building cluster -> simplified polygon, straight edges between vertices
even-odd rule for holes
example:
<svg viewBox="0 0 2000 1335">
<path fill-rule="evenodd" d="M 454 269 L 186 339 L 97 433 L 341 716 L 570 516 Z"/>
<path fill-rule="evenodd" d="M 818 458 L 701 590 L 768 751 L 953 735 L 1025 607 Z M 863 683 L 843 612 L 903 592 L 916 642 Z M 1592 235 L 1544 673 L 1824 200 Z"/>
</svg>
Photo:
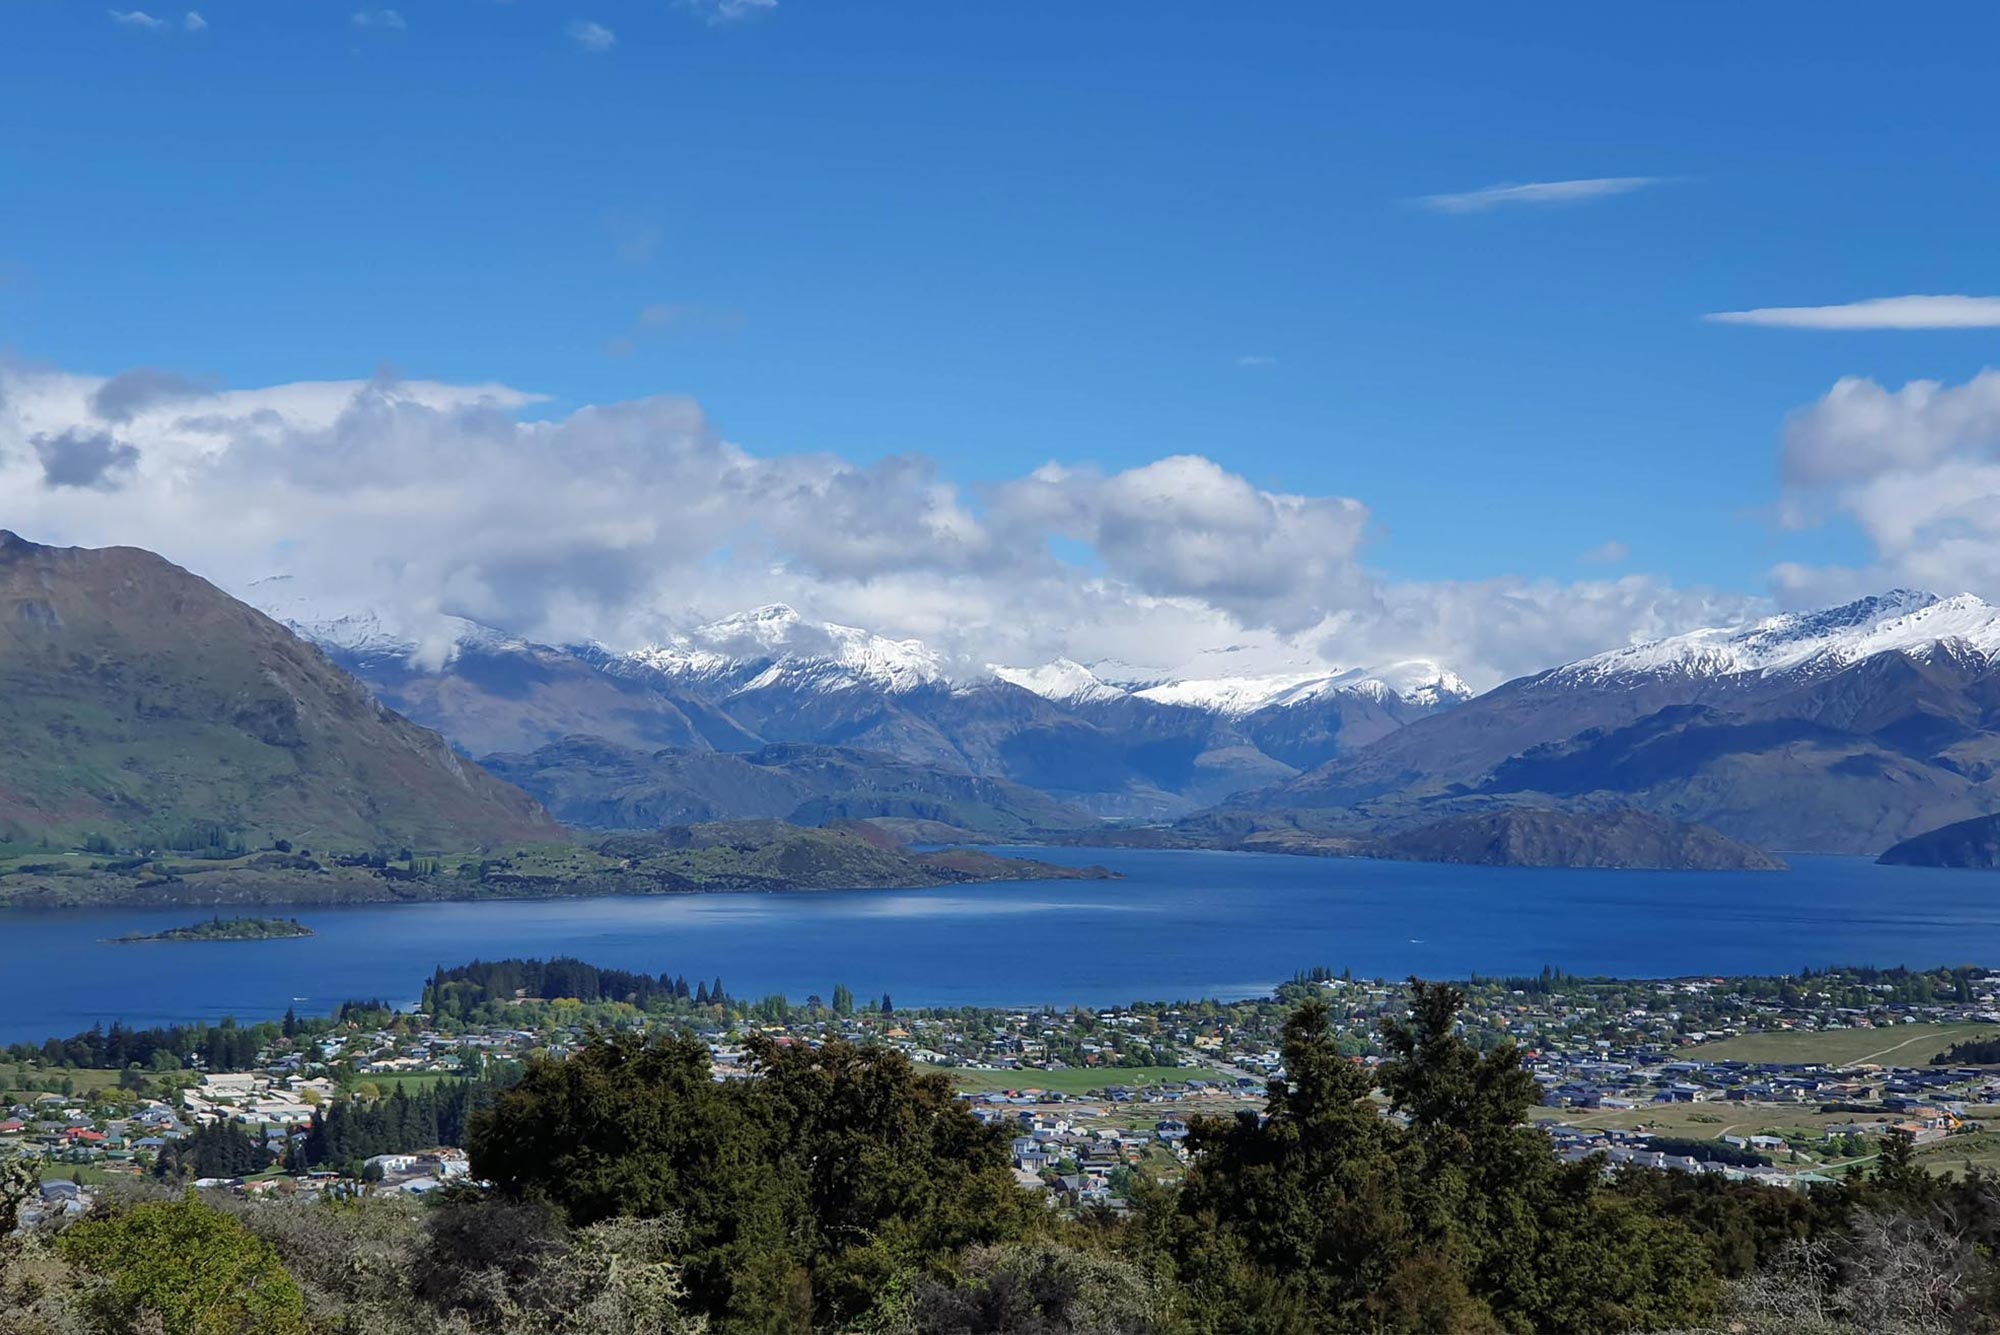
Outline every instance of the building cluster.
<svg viewBox="0 0 2000 1335">
<path fill-rule="evenodd" d="M 171 1072 L 177 1091 L 103 1083 L 67 1092 L 19 1092 L 0 1112 L 0 1151 L 41 1159 L 50 1190 L 40 1212 L 78 1209 L 90 1172 L 143 1171 L 169 1144 L 207 1124 L 235 1124 L 282 1153 L 337 1098 L 388 1094 L 400 1080 L 473 1075 L 539 1052 L 561 1055 L 596 1025 L 688 1028 L 709 1045 L 718 1080 L 750 1074 L 744 1041 L 753 1028 L 784 1042 L 849 1041 L 889 1045 L 958 1081 L 975 1115 L 1006 1130 L 1016 1173 L 1068 1205 L 1120 1204 L 1132 1173 L 1171 1179 L 1185 1162 L 1189 1122 L 1198 1116 L 1262 1109 L 1268 1081 L 1283 1078 L 1283 1022 L 1306 995 L 1325 1002 L 1341 1049 L 1362 1064 L 1380 1062 L 1379 1024 L 1408 1012 L 1405 985 L 1319 977 L 1287 985 L 1275 999 L 1080 1009 L 928 1010 L 840 1015 L 821 1007 L 795 1008 L 781 1021 L 596 1012 L 572 1002 L 510 1008 L 506 1024 L 438 1028 L 423 1016 L 400 1016 L 380 1027 L 350 1025 L 273 1046 L 250 1071 Z M 1909 1058 L 1912 1024 L 2000 1024 L 2000 982 L 1980 972 L 1935 983 L 1834 974 L 1799 980 L 1474 980 L 1460 1022 L 1475 1044 L 1516 1043 L 1542 1094 L 1538 1120 L 1562 1157 L 1773 1181 L 1809 1181 L 1867 1156 L 1869 1142 L 1900 1129 L 1922 1146 L 1977 1127 L 1982 1110 L 2000 1103 L 2000 1072 L 1962 1061 L 1940 1066 Z M 423 1195 L 467 1171 L 461 1151 L 441 1147 L 368 1159 L 361 1183 L 301 1174 L 286 1190 L 367 1190 Z M 1845 1061 L 1747 1059 L 1716 1039 L 1836 1035 Z M 1691 1152 L 1690 1141 L 1713 1141 L 1716 1151 Z M 241 1190 L 274 1189 L 254 1179 Z"/>
</svg>

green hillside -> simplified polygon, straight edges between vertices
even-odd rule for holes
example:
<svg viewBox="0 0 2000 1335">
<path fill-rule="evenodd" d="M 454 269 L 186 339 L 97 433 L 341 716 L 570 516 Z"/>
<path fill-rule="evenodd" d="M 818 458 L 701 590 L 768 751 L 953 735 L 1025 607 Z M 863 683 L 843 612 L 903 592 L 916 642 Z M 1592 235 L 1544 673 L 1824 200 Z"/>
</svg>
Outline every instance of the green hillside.
<svg viewBox="0 0 2000 1335">
<path fill-rule="evenodd" d="M 155 555 L 132 549 L 54 549 L 0 531 L 0 841 L 121 848 L 186 847 L 280 838 L 324 848 L 372 848 L 388 845 L 467 848 L 504 842 L 560 838 L 559 827 L 531 798 L 457 757 L 439 737 L 382 707 L 315 649 L 266 617 Z"/>
</svg>

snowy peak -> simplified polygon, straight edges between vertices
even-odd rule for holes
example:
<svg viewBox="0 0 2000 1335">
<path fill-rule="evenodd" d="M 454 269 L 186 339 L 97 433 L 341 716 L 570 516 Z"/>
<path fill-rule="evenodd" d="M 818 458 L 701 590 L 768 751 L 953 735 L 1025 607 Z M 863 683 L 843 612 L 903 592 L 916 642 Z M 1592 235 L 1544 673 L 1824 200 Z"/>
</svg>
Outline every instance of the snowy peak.
<svg viewBox="0 0 2000 1335">
<path fill-rule="evenodd" d="M 1927 592 L 1899 589 L 1830 608 L 1771 617 L 1746 627 L 1702 629 L 1593 656 L 1555 670 L 1546 680 L 1563 684 L 1600 683 L 1632 678 L 1715 677 L 1834 671 L 1887 651 L 1926 652 L 1938 647 L 1990 656 L 2000 653 L 2000 610 L 1969 593 L 1943 599 Z"/>
<path fill-rule="evenodd" d="M 426 629 L 420 633 L 369 608 L 356 609 L 319 596 L 299 585 L 291 575 L 279 575 L 257 580 L 244 591 L 243 600 L 303 638 L 329 650 L 373 657 L 411 657 L 423 654 L 433 658 L 450 658 L 459 648 L 473 646 L 488 648 L 522 647 L 524 643 L 497 630 L 464 618 L 440 614 L 425 619 Z"/>
<path fill-rule="evenodd" d="M 1128 694 L 1124 689 L 1105 682 L 1087 667 L 1066 658 L 1059 658 L 1040 667 L 1027 669 L 993 666 L 988 669 L 995 679 L 1020 687 L 1044 698 L 1059 703 L 1091 703 L 1123 698 Z"/>
<path fill-rule="evenodd" d="M 660 645 L 647 647 L 626 656 L 628 663 L 665 675 L 722 685 L 734 692 L 761 690 L 783 685 L 826 691 L 870 686 L 899 693 L 946 681 L 944 661 L 920 641 L 892 639 L 849 626 L 807 620 L 788 605 L 774 604 L 716 620 Z"/>
<path fill-rule="evenodd" d="M 1384 703 L 1395 700 L 1427 708 L 1439 708 L 1471 697 L 1471 689 L 1454 673 L 1429 660 L 1410 660 L 1379 668 L 1166 682 L 1136 692 L 1139 697 L 1156 702 L 1239 716 L 1274 707 L 1283 708 L 1304 705 L 1330 695 L 1350 695 Z"/>
</svg>

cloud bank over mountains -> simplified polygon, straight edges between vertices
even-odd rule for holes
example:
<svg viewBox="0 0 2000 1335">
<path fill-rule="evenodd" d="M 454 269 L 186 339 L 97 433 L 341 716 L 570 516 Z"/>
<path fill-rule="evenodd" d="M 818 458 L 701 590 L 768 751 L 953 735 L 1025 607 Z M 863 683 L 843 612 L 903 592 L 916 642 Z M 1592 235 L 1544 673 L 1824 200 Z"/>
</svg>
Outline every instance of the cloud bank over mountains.
<svg viewBox="0 0 2000 1335">
<path fill-rule="evenodd" d="M 1396 581 L 1368 566 L 1371 514 L 1362 499 L 1271 492 L 1201 456 L 1172 456 L 1117 473 L 1059 461 L 999 484 L 965 487 L 914 454 L 862 466 L 828 454 L 756 454 L 723 438 L 692 400 L 665 397 L 595 406 L 536 421 L 537 396 L 508 387 L 386 378 L 225 391 L 147 368 L 108 378 L 18 367 L 0 370 L 0 523 L 42 542 L 149 546 L 240 594 L 261 578 L 285 573 L 324 606 L 366 609 L 441 654 L 461 616 L 534 639 L 634 648 L 745 607 L 783 600 L 818 618 L 921 639 L 962 664 L 1041 664 L 1064 656 L 1133 679 L 1355 667 L 1426 656 L 1452 666 L 1476 687 L 1630 641 L 1736 620 L 1761 609 L 1761 600 L 1675 588 L 1647 575 L 1579 580 Z M 1784 440 L 1786 520 L 1797 525 L 1851 517 L 1899 579 L 1949 590 L 2000 586 L 2000 523 L 1976 504 L 2000 490 L 2000 373 L 1955 388 L 1846 381 L 1793 417 Z M 1778 571 L 1782 591 L 1868 573 Z"/>
</svg>

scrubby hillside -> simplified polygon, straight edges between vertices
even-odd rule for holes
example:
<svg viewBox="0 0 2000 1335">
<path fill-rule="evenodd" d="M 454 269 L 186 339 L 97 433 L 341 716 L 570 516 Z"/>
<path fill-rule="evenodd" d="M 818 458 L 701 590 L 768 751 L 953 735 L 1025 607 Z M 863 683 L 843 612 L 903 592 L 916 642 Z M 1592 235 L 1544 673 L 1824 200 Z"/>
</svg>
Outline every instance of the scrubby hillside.
<svg viewBox="0 0 2000 1335">
<path fill-rule="evenodd" d="M 456 756 L 440 737 L 392 713 L 315 649 L 278 624 L 156 555 L 135 549 L 55 549 L 0 531 L 0 838 L 61 843 L 98 839 L 122 846 L 283 837 L 321 847 L 463 847 L 560 837 L 559 827 L 531 798 Z"/>
</svg>

